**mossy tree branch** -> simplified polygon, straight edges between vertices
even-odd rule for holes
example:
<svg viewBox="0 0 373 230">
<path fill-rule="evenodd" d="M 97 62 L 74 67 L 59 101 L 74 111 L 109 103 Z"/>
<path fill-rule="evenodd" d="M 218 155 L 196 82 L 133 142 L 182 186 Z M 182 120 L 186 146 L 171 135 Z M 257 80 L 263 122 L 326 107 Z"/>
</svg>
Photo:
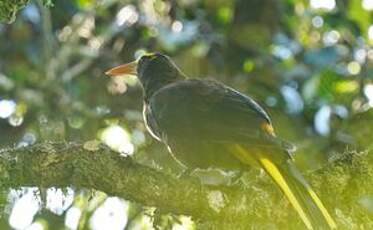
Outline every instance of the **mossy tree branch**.
<svg viewBox="0 0 373 230">
<path fill-rule="evenodd" d="M 205 219 L 214 220 L 222 217 L 234 220 L 245 219 L 246 213 L 238 210 L 234 206 L 244 200 L 251 200 L 247 197 L 242 197 L 235 194 L 204 187 L 194 180 L 186 178 L 180 179 L 160 172 L 135 162 L 130 158 L 123 157 L 103 146 L 94 151 L 87 150 L 81 144 L 73 143 L 55 143 L 47 142 L 24 148 L 5 149 L 0 152 L 0 181 L 2 189 L 24 186 L 57 187 L 64 187 L 68 186 L 90 188 L 102 191 L 110 195 L 118 196 L 148 206 L 155 206 L 165 213 L 185 214 L 193 216 L 199 219 Z M 232 202 L 226 203 L 226 199 Z"/>
<path fill-rule="evenodd" d="M 65 187 L 69 186 L 89 188 L 99 190 L 111 195 L 118 196 L 131 201 L 139 203 L 144 206 L 151 206 L 156 207 L 163 213 L 183 214 L 193 216 L 206 229 L 218 226 L 222 228 L 243 229 L 253 225 L 264 226 L 274 224 L 282 226 L 288 226 L 290 220 L 294 226 L 302 226 L 295 213 L 287 202 L 272 183 L 267 176 L 258 176 L 247 185 L 243 183 L 232 186 L 203 186 L 195 180 L 187 177 L 177 178 L 140 164 L 128 157 L 123 157 L 104 146 L 100 146 L 94 150 L 89 150 L 77 143 L 58 143 L 46 142 L 23 148 L 12 148 L 0 150 L 0 189 L 16 188 L 20 186 Z M 320 173 L 312 174 L 311 180 L 330 180 L 330 178 L 322 178 L 330 174 L 338 177 L 341 175 L 333 175 L 333 167 L 326 170 L 327 174 Z M 336 193 L 333 186 L 320 183 L 313 183 L 319 191 L 326 188 L 328 192 Z M 322 198 L 328 207 L 332 206 L 331 201 L 336 197 Z M 336 170 L 340 172 L 341 164 L 335 164 Z M 368 174 L 373 174 L 369 167 Z M 255 223 L 249 221 L 255 218 Z"/>
</svg>

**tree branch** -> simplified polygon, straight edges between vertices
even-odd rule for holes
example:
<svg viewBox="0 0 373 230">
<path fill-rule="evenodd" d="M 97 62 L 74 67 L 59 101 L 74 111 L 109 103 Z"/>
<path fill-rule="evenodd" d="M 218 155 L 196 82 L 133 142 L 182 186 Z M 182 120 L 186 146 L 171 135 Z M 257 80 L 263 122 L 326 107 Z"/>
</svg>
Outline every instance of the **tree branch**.
<svg viewBox="0 0 373 230">
<path fill-rule="evenodd" d="M 60 143 L 46 142 L 23 148 L 12 148 L 0 150 L 0 190 L 22 186 L 57 187 L 65 187 L 69 186 L 90 188 L 102 191 L 109 195 L 118 196 L 145 206 L 155 206 L 163 213 L 168 213 L 189 215 L 200 221 L 206 229 L 212 226 L 216 227 L 236 229 L 243 229 L 249 226 L 271 226 L 271 222 L 277 225 L 289 226 L 289 220 L 295 226 L 302 226 L 296 214 L 267 176 L 256 176 L 255 179 L 250 178 L 250 184 L 241 184 L 233 186 L 203 186 L 195 180 L 190 178 L 177 178 L 140 164 L 128 157 L 123 157 L 104 146 L 99 146 L 95 151 L 87 149 L 82 145 L 77 143 Z M 327 206 L 336 197 L 322 198 Z M 320 183 L 315 189 L 331 189 Z M 326 175 L 332 173 L 330 167 Z M 324 176 L 322 172 L 317 180 Z"/>
<path fill-rule="evenodd" d="M 181 180 L 173 176 L 164 174 L 155 170 L 137 163 L 130 158 L 123 157 L 103 146 L 95 151 L 86 150 L 81 144 L 73 143 L 55 143 L 47 142 L 24 148 L 5 149 L 0 152 L 1 189 L 12 188 L 21 186 L 64 187 L 69 186 L 91 188 L 102 191 L 108 194 L 117 196 L 140 203 L 145 206 L 154 206 L 166 213 L 184 214 L 204 219 L 215 219 L 224 216 L 237 220 L 246 216 L 241 213 L 235 213 L 233 209 L 225 210 L 225 201 L 229 196 L 221 191 L 201 186 L 194 180 L 186 178 Z"/>
</svg>

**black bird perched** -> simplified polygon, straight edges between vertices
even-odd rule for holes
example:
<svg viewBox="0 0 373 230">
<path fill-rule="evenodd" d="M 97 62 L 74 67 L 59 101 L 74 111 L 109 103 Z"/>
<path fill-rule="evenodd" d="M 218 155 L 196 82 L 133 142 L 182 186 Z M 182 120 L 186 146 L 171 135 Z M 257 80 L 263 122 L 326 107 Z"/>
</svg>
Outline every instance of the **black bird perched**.
<svg viewBox="0 0 373 230">
<path fill-rule="evenodd" d="M 207 80 L 188 79 L 172 61 L 168 56 L 157 53 L 142 56 L 138 61 L 116 67 L 106 72 L 107 75 L 114 76 L 126 74 L 133 74 L 138 76 L 144 91 L 144 119 L 148 130 L 154 138 L 166 144 L 175 160 L 184 166 L 191 169 L 202 168 L 217 168 L 229 170 L 246 170 L 250 166 L 260 166 L 267 172 L 284 193 L 308 229 L 336 229 L 336 224 L 316 194 L 295 166 L 288 150 L 281 140 L 276 137 L 269 115 L 251 98 L 233 89 L 215 81 Z"/>
</svg>

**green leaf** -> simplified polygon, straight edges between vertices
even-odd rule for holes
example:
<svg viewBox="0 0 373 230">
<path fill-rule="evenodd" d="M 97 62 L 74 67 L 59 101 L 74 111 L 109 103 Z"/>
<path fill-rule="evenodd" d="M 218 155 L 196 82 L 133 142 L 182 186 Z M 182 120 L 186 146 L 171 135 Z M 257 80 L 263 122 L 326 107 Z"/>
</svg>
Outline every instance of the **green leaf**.
<svg viewBox="0 0 373 230">
<path fill-rule="evenodd" d="M 358 24 L 360 29 L 365 36 L 367 36 L 367 32 L 369 25 L 370 27 L 371 19 L 370 12 L 362 8 L 362 5 L 360 0 L 351 0 L 350 2 L 349 0 L 349 5 L 347 14 L 350 19 L 354 21 Z"/>
<path fill-rule="evenodd" d="M 16 18 L 16 13 L 21 9 L 26 6 L 26 4 L 30 1 L 28 0 L 1 0 L 0 3 L 0 24 L 1 22 L 12 23 Z M 51 0 L 43 0 L 43 4 L 48 7 L 53 6 L 53 4 Z"/>
<path fill-rule="evenodd" d="M 4 0 L 0 1 L 0 22 L 4 22 L 11 23 L 15 20 L 15 16 L 18 10 L 19 10 L 25 6 L 28 2 L 28 0 Z"/>
</svg>

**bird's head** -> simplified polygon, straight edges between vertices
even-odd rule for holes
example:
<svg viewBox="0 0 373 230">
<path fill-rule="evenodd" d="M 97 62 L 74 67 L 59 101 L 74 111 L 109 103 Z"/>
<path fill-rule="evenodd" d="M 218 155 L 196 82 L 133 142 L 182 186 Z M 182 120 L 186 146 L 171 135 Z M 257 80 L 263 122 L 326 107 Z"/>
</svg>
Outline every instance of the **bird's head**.
<svg viewBox="0 0 373 230">
<path fill-rule="evenodd" d="M 158 53 L 150 53 L 142 56 L 137 60 L 132 62 L 115 67 L 107 71 L 106 74 L 109 76 L 132 75 L 136 75 L 140 81 L 144 89 L 146 95 L 151 96 L 155 91 L 164 86 L 168 84 L 185 78 L 185 76 L 168 56 Z"/>
</svg>

